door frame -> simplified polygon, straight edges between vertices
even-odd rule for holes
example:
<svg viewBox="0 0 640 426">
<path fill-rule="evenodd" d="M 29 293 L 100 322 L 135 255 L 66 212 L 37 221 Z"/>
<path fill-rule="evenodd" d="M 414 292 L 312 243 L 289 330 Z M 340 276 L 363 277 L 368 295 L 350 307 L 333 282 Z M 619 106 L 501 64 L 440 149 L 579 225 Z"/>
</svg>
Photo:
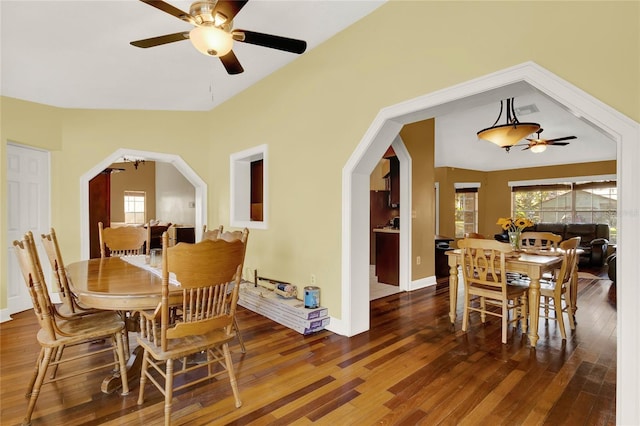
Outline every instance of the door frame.
<svg viewBox="0 0 640 426">
<path fill-rule="evenodd" d="M 7 266 L 4 279 L 7 284 L 7 305 L 4 309 L 0 310 L 0 322 L 11 320 L 11 314 L 33 307 L 31 298 L 24 284 L 20 270 L 15 257 L 11 252 L 13 250 L 12 241 L 12 237 L 7 238 Z M 46 172 L 45 181 L 43 185 L 46 189 L 46 194 L 40 194 L 39 201 L 39 210 L 44 223 L 39 224 L 39 230 L 43 232 L 48 232 L 51 226 L 51 156 L 50 151 L 10 141 L 6 144 L 6 161 L 8 161 L 10 150 L 15 148 L 44 154 L 45 158 L 41 158 L 46 164 Z M 19 282 L 21 304 L 16 310 L 12 310 L 10 305 L 9 284 L 12 278 L 12 276 Z M 51 283 L 51 271 L 48 260 L 42 263 L 44 276 L 48 283 Z M 5 231 L 7 236 L 10 236 L 9 210 L 7 205 L 7 217 Z M 49 284 L 49 292 L 53 302 L 59 301 L 59 297 L 57 293 L 52 293 L 52 288 Z M 39 244 L 35 244 L 38 249 L 40 258 L 43 259 L 44 254 Z M 8 182 L 8 164 L 5 164 L 5 178 Z M 35 237 L 36 241 L 40 238 L 37 231 Z M 8 205 L 8 187 L 7 189 L 7 203 Z"/>
<path fill-rule="evenodd" d="M 618 199 L 618 274 L 633 283 L 640 274 L 640 247 L 635 240 L 640 233 L 639 215 L 640 201 L 637 190 L 640 185 L 640 174 L 635 163 L 640 156 L 640 125 L 577 87 L 532 62 L 526 62 L 470 81 L 381 109 L 343 168 L 342 179 L 342 227 L 341 318 L 332 318 L 328 329 L 342 335 L 352 336 L 368 330 L 370 310 L 368 298 L 361 297 L 368 285 L 368 199 L 369 177 L 379 159 L 404 125 L 442 115 L 462 99 L 485 104 L 487 100 L 503 99 L 512 96 L 525 86 L 534 88 L 601 130 L 616 142 Z M 636 403 L 640 398 L 640 369 L 636 359 L 640 349 L 640 334 L 638 330 L 640 322 L 640 287 L 632 285 L 617 287 L 617 394 L 616 403 L 618 423 L 636 423 L 640 416 L 640 408 Z M 411 245 L 411 238 L 406 238 L 401 244 Z"/>
</svg>

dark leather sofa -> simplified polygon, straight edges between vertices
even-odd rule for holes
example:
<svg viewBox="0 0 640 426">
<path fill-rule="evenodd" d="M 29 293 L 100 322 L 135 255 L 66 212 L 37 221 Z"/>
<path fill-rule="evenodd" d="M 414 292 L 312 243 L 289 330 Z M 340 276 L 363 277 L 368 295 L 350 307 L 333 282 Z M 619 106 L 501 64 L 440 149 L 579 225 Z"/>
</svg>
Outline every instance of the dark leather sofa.
<svg viewBox="0 0 640 426">
<path fill-rule="evenodd" d="M 524 229 L 523 232 L 533 231 L 538 232 L 550 232 L 562 236 L 562 240 L 566 240 L 577 236 L 581 238 L 579 247 L 583 252 L 580 257 L 580 264 L 595 266 L 603 266 L 609 242 L 609 224 L 590 224 L 578 223 L 574 224 L 550 223 L 539 223 L 531 227 Z M 507 232 L 505 230 L 503 233 L 494 235 L 496 240 L 505 242 L 509 241 Z"/>
</svg>

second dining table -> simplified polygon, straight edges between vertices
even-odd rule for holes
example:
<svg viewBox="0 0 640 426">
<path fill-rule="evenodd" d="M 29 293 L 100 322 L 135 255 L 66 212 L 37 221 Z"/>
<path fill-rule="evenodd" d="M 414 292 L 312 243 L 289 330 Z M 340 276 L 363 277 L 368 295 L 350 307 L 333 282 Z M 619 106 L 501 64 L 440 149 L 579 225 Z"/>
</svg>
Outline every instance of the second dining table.
<svg viewBox="0 0 640 426">
<path fill-rule="evenodd" d="M 81 304 L 93 308 L 129 312 L 155 309 L 161 300 L 161 292 L 162 280 L 159 268 L 153 268 L 146 264 L 144 256 L 132 256 L 127 259 L 119 257 L 112 257 L 91 259 L 68 264 L 66 267 L 70 288 Z M 142 357 L 140 349 L 136 348 L 130 359 L 128 370 L 130 381 L 139 378 Z M 105 379 L 102 384 L 102 392 L 109 393 L 115 391 L 120 385 L 119 377 L 115 375 Z M 170 293 L 170 298 L 175 297 L 177 302 L 181 301 L 182 293 L 180 286 L 175 286 L 175 292 Z"/>
<path fill-rule="evenodd" d="M 561 251 L 550 250 L 549 251 L 519 252 L 506 257 L 505 262 L 507 272 L 512 272 L 525 274 L 530 278 L 529 291 L 529 321 L 528 334 L 530 345 L 535 348 L 538 340 L 538 329 L 540 302 L 540 280 L 545 272 L 551 272 L 561 265 L 563 259 Z M 450 312 L 449 316 L 452 324 L 455 324 L 456 318 L 458 287 L 458 267 L 462 262 L 462 250 L 456 249 L 446 252 L 450 269 L 449 282 Z M 573 306 L 575 303 L 573 293 L 576 290 L 570 289 L 570 299 Z"/>
</svg>

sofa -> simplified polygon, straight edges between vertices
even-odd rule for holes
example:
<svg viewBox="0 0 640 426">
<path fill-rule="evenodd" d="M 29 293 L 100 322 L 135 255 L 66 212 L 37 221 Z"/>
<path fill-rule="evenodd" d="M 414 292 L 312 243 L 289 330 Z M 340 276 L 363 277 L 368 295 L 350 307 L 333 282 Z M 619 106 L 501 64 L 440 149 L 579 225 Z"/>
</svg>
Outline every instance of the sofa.
<svg viewBox="0 0 640 426">
<path fill-rule="evenodd" d="M 604 264 L 609 242 L 609 224 L 570 223 L 569 224 L 557 223 L 538 223 L 531 227 L 523 229 L 523 232 L 550 232 L 561 236 L 563 241 L 575 237 L 581 237 L 579 247 L 583 252 L 580 256 L 580 265 L 603 266 Z M 509 242 L 507 230 L 499 234 L 495 234 L 495 239 L 504 242 Z"/>
</svg>

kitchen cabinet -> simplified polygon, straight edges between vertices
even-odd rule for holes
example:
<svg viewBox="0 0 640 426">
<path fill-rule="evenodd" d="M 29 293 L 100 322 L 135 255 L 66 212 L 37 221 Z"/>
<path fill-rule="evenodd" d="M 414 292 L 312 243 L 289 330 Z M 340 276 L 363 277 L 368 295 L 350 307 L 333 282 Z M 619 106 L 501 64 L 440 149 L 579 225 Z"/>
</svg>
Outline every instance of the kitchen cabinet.
<svg viewBox="0 0 640 426">
<path fill-rule="evenodd" d="M 395 229 L 384 228 L 373 230 L 376 237 L 376 257 L 375 255 L 376 274 L 378 282 L 398 286 L 399 284 L 399 230 Z"/>
<path fill-rule="evenodd" d="M 180 242 L 195 243 L 195 228 L 192 226 L 172 226 L 168 228 L 169 244 L 171 247 Z"/>
</svg>

